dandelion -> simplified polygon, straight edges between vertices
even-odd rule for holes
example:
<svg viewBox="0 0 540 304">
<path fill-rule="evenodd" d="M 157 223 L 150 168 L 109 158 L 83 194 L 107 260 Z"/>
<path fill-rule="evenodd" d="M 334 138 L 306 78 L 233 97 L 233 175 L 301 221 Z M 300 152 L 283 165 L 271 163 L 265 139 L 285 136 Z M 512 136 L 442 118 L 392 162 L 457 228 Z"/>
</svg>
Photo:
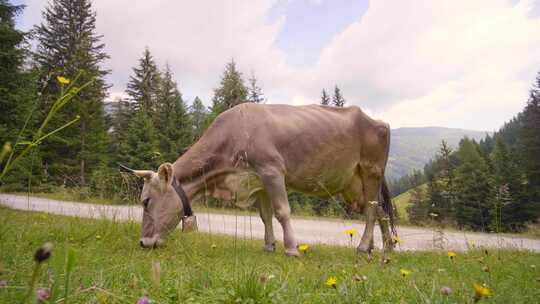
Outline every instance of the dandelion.
<svg viewBox="0 0 540 304">
<path fill-rule="evenodd" d="M 394 244 L 402 244 L 402 241 L 399 236 L 395 235 L 391 235 L 393 236 L 391 238 Z"/>
<path fill-rule="evenodd" d="M 337 284 L 337 278 L 335 276 L 331 276 L 327 279 L 325 284 L 330 287 L 335 288 L 336 288 Z"/>
<path fill-rule="evenodd" d="M 211 247 L 211 249 L 216 249 L 217 247 L 217 245 L 216 244 L 212 244 Z"/>
<path fill-rule="evenodd" d="M 67 78 L 62 76 L 57 76 L 57 79 L 60 84 L 65 85 L 66 85 L 70 83 L 70 79 Z"/>
<path fill-rule="evenodd" d="M 450 287 L 446 286 L 442 286 L 440 290 L 441 294 L 446 296 L 451 295 L 453 291 Z"/>
<path fill-rule="evenodd" d="M 456 256 L 457 258 L 457 253 L 453 251 L 449 251 L 447 254 L 450 259 L 453 260 Z"/>
<path fill-rule="evenodd" d="M 100 235 L 96 235 L 95 239 L 96 237 L 96 240 L 101 240 L 102 237 Z"/>
<path fill-rule="evenodd" d="M 310 248 L 309 245 L 305 244 L 301 244 L 303 245 L 298 246 L 298 249 L 300 252 L 305 254 Z"/>
<path fill-rule="evenodd" d="M 475 293 L 475 300 L 477 301 L 485 297 L 489 297 L 491 294 L 491 290 L 484 285 L 476 284 L 476 282 L 473 286 Z"/>
<path fill-rule="evenodd" d="M 403 268 L 401 269 L 400 270 L 400 274 L 403 276 L 401 277 L 406 277 L 412 273 L 411 271 Z"/>
<path fill-rule="evenodd" d="M 353 228 L 349 229 L 347 229 L 343 232 L 347 235 L 352 238 L 355 234 L 356 236 L 357 230 Z"/>
</svg>

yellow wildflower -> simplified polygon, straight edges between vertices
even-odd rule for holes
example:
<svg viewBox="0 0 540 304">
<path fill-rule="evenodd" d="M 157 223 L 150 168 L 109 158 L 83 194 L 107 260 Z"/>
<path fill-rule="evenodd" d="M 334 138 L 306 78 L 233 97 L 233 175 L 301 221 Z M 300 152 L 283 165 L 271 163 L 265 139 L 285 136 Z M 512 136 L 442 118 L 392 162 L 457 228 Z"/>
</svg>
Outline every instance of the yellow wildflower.
<svg viewBox="0 0 540 304">
<path fill-rule="evenodd" d="M 325 284 L 330 287 L 335 288 L 336 288 L 337 284 L 337 278 L 335 276 L 331 276 L 327 279 Z"/>
<path fill-rule="evenodd" d="M 473 285 L 475 293 L 475 298 L 476 300 L 480 300 L 481 298 L 488 297 L 491 295 L 491 290 L 483 285 L 477 284 L 473 284 Z"/>
<path fill-rule="evenodd" d="M 403 277 L 405 277 L 411 274 L 411 271 L 403 268 L 399 270 L 401 271 L 400 272 Z"/>
<path fill-rule="evenodd" d="M 394 236 L 393 234 L 391 238 L 395 245 L 396 244 L 402 244 L 402 241 L 399 236 L 395 235 Z"/>
<path fill-rule="evenodd" d="M 66 85 L 70 83 L 70 79 L 67 78 L 62 76 L 57 76 L 57 79 L 60 84 L 65 85 Z"/>
<path fill-rule="evenodd" d="M 455 259 L 453 258 L 457 257 L 457 253 L 453 251 L 449 251 L 447 254 L 450 259 Z"/>
<path fill-rule="evenodd" d="M 101 240 L 101 236 L 100 235 L 96 235 L 95 239 L 96 237 L 96 240 Z"/>
<path fill-rule="evenodd" d="M 298 250 L 303 253 L 305 253 L 310 249 L 309 245 L 305 244 L 300 245 L 298 246 Z"/>
<path fill-rule="evenodd" d="M 217 247 L 217 245 L 216 244 L 212 244 L 211 247 L 212 249 L 216 249 Z"/>
<path fill-rule="evenodd" d="M 352 238 L 357 232 L 357 230 L 353 228 L 349 229 L 346 229 L 344 232 L 344 233 Z"/>
</svg>

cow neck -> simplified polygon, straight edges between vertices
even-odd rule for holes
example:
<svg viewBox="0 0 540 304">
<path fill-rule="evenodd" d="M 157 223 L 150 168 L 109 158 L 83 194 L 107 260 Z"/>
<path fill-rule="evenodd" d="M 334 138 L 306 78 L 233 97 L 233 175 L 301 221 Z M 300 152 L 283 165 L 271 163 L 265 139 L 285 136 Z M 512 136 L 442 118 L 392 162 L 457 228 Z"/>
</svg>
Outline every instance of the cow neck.
<svg viewBox="0 0 540 304">
<path fill-rule="evenodd" d="M 175 191 L 179 197 L 181 199 L 182 203 L 183 216 L 193 216 L 193 211 L 192 211 L 190 202 L 184 190 L 180 184 L 177 180 L 177 179 L 174 175 L 172 185 Z"/>
</svg>

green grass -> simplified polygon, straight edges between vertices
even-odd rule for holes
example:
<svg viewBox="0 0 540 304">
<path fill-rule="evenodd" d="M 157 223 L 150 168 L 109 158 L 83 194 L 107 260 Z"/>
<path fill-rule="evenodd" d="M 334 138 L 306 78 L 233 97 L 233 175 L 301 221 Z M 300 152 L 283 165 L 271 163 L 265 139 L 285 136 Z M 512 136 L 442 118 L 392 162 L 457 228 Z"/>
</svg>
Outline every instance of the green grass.
<svg viewBox="0 0 540 304">
<path fill-rule="evenodd" d="M 407 207 L 411 205 L 410 201 L 412 189 L 409 190 L 399 195 L 392 199 L 398 212 L 400 219 L 399 217 L 399 222 L 404 224 L 408 224 L 409 222 L 408 214 L 406 210 Z M 418 186 L 419 187 L 425 191 L 427 190 L 427 184 L 423 184 Z"/>
<path fill-rule="evenodd" d="M 444 252 L 393 253 L 389 264 L 380 265 L 378 253 L 372 262 L 355 254 L 352 248 L 313 245 L 308 253 L 301 258 L 284 257 L 282 246 L 278 246 L 278 253 L 262 252 L 262 242 L 200 233 L 183 234 L 178 231 L 174 232 L 165 248 L 149 251 L 138 246 L 139 223 L 118 223 L 107 220 L 92 220 L 0 209 L 0 280 L 7 281 L 7 288 L 0 288 L 0 303 L 18 303 L 25 293 L 34 263 L 31 256 L 38 247 L 49 240 L 55 245 L 53 252 L 37 282 L 37 287 L 47 287 L 53 282 L 58 282 L 57 295 L 63 297 L 67 254 L 74 261 L 67 292 L 70 303 L 135 303 L 141 295 L 146 294 L 157 303 L 422 303 L 473 303 L 473 283 L 486 283 L 493 292 L 492 297 L 481 301 L 496 303 L 535 303 L 540 297 L 540 255 L 536 253 L 511 251 L 489 251 L 487 255 L 481 250 L 460 254 L 452 262 Z M 330 275 L 338 278 L 337 288 L 328 287 L 324 283 Z M 439 292 L 442 286 L 449 286 L 454 292 L 448 297 Z M 400 268 L 411 270 L 411 274 L 405 278 L 400 275 Z M 356 282 L 353 277 L 367 275 L 367 282 Z M 486 264 L 491 272 L 481 270 Z"/>
</svg>

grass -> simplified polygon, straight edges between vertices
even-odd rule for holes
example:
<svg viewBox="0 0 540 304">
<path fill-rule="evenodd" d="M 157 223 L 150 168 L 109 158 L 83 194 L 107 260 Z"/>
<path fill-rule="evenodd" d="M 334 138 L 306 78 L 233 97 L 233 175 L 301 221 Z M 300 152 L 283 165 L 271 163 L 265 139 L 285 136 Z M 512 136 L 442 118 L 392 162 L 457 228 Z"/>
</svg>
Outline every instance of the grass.
<svg viewBox="0 0 540 304">
<path fill-rule="evenodd" d="M 58 298 L 68 294 L 70 303 L 135 303 L 140 296 L 146 295 L 157 303 L 403 303 L 474 303 L 473 283 L 486 283 L 493 295 L 481 301 L 488 303 L 535 303 L 540 297 L 540 254 L 530 252 L 479 250 L 460 254 L 451 261 L 445 252 L 392 253 L 390 263 L 381 266 L 377 252 L 372 262 L 361 256 L 357 256 L 352 248 L 313 245 L 303 258 L 289 258 L 284 256 L 282 246 L 278 246 L 278 253 L 262 252 L 262 242 L 200 233 L 181 234 L 178 230 L 174 232 L 165 248 L 154 250 L 141 249 L 138 245 L 140 226 L 136 223 L 119 223 L 107 220 L 92 220 L 18 211 L 0 207 L 0 281 L 5 281 L 8 287 L 0 288 L 0 303 L 18 303 L 25 294 L 34 264 L 32 257 L 35 250 L 49 240 L 55 246 L 51 257 L 38 278 L 37 287 L 48 287 L 56 281 Z M 331 275 L 337 278 L 336 289 L 324 284 Z M 453 291 L 448 297 L 439 291 L 444 286 L 450 287 Z M 412 273 L 405 277 L 400 274 L 400 269 L 407 269 Z M 68 259 L 71 264 L 71 275 L 66 276 Z M 69 289 L 65 290 L 63 281 L 69 281 Z M 490 272 L 481 270 L 488 265 Z"/>
<path fill-rule="evenodd" d="M 406 210 L 406 209 L 411 203 L 410 204 L 411 194 L 413 189 L 411 189 L 399 195 L 392 199 L 398 212 L 400 219 L 399 217 L 399 222 L 404 224 L 408 224 L 409 222 L 408 214 Z M 423 184 L 418 186 L 419 187 L 425 191 L 426 189 L 427 191 L 427 184 Z"/>
</svg>

